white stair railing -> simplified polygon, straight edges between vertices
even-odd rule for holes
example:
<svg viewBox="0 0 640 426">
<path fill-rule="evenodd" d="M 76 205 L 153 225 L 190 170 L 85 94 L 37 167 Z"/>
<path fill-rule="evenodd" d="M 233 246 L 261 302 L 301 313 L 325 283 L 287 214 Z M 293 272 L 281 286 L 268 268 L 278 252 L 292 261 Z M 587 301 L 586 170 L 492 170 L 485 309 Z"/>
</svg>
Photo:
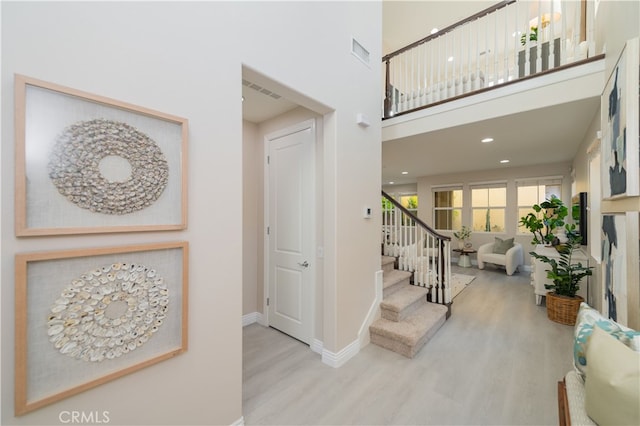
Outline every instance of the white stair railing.
<svg viewBox="0 0 640 426">
<path fill-rule="evenodd" d="M 412 284 L 430 289 L 430 300 L 436 303 L 447 304 L 451 303 L 451 290 L 450 286 L 451 278 L 451 253 L 450 238 L 439 234 L 432 229 L 383 191 L 382 196 L 388 201 L 382 211 L 383 255 L 397 257 L 399 269 L 412 272 Z"/>
<path fill-rule="evenodd" d="M 504 0 L 495 5 L 427 37 L 383 57 L 382 61 L 386 78 L 383 118 L 387 118 L 445 100 L 580 61 L 594 55 L 593 3 L 571 0 Z"/>
</svg>

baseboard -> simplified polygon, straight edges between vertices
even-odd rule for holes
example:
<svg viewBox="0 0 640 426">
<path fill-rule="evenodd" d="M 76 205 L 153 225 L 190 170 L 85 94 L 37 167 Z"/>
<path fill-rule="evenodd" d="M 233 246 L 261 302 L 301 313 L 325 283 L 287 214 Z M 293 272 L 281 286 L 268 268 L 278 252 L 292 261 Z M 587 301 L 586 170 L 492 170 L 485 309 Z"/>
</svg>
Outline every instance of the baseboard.
<svg viewBox="0 0 640 426">
<path fill-rule="evenodd" d="M 262 314 L 258 312 L 253 312 L 242 316 L 242 327 L 245 327 L 256 322 L 262 323 Z"/>
<path fill-rule="evenodd" d="M 345 364 L 349 360 L 358 353 L 360 349 L 359 340 L 357 339 L 338 352 L 336 353 L 331 352 L 325 349 L 322 352 L 322 362 L 334 368 L 338 368 Z"/>
<path fill-rule="evenodd" d="M 244 418 L 243 416 L 237 420 L 230 425 L 231 426 L 243 426 L 245 425 Z"/>
<path fill-rule="evenodd" d="M 377 319 L 381 317 L 380 308 L 380 304 L 383 298 L 383 271 L 380 270 L 375 273 L 375 297 L 371 305 L 363 323 L 360 328 L 358 334 L 359 344 L 360 348 L 364 348 L 370 341 L 369 326 Z"/>
<path fill-rule="evenodd" d="M 315 353 L 322 355 L 323 351 L 323 342 L 315 338 L 313 338 L 311 343 L 310 345 L 310 349 Z"/>
</svg>

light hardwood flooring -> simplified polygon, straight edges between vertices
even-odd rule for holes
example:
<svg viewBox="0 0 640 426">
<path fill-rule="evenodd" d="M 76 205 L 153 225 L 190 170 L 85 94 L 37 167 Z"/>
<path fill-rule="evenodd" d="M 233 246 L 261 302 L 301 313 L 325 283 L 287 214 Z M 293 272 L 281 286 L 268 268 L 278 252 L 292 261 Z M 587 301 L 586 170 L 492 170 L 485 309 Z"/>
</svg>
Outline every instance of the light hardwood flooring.
<svg viewBox="0 0 640 426">
<path fill-rule="evenodd" d="M 572 366 L 572 327 L 558 324 L 547 319 L 545 305 L 537 307 L 528 272 L 521 272 L 509 277 L 502 270 L 488 266 L 485 271 L 454 266 L 454 272 L 476 275 L 476 279 L 454 299 L 451 317 L 413 360 L 371 344 L 365 347 L 343 367 L 335 369 L 323 364 L 319 356 L 302 343 L 275 330 L 254 324 L 244 328 L 243 369 L 243 414 L 246 425 L 344 425 L 348 424 L 375 425 L 381 424 L 394 425 L 424 424 L 447 425 L 479 424 L 486 425 L 557 425 L 556 384 Z"/>
</svg>

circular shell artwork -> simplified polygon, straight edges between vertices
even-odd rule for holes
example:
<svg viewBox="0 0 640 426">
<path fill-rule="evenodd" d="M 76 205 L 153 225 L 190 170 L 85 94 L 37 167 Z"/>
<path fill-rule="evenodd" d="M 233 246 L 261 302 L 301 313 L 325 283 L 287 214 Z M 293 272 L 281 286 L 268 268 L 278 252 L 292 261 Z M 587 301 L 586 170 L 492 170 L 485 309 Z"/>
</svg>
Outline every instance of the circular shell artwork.
<svg viewBox="0 0 640 426">
<path fill-rule="evenodd" d="M 169 293 L 163 278 L 158 276 L 155 270 L 139 264 L 115 263 L 88 272 L 73 280 L 62 292 L 52 306 L 47 319 L 47 332 L 50 341 L 61 353 L 83 361 L 96 362 L 116 358 L 135 350 L 146 343 L 161 326 L 166 317 L 169 303 Z"/>
<path fill-rule="evenodd" d="M 89 121 L 82 121 L 67 127 L 57 139 L 49 163 L 49 176 L 60 193 L 79 207 L 95 212 L 112 215 L 123 215 L 144 209 L 156 201 L 164 190 L 168 182 L 169 170 L 168 164 L 160 148 L 150 137 L 126 123 L 102 119 L 96 119 Z M 104 170 L 104 161 L 116 159 L 126 171 L 120 172 L 120 176 L 109 176 Z"/>
</svg>

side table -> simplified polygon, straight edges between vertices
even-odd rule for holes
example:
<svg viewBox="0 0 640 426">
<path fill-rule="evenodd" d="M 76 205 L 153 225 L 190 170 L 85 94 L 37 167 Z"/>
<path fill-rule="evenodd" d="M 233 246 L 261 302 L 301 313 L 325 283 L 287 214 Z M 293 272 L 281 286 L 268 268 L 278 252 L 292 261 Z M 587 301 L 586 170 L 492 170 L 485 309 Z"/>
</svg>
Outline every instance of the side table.
<svg viewBox="0 0 640 426">
<path fill-rule="evenodd" d="M 472 266 L 471 263 L 470 257 L 469 255 L 478 252 L 474 249 L 471 249 L 464 248 L 460 249 L 453 249 L 453 251 L 459 253 L 459 257 L 458 266 L 467 268 Z"/>
</svg>

